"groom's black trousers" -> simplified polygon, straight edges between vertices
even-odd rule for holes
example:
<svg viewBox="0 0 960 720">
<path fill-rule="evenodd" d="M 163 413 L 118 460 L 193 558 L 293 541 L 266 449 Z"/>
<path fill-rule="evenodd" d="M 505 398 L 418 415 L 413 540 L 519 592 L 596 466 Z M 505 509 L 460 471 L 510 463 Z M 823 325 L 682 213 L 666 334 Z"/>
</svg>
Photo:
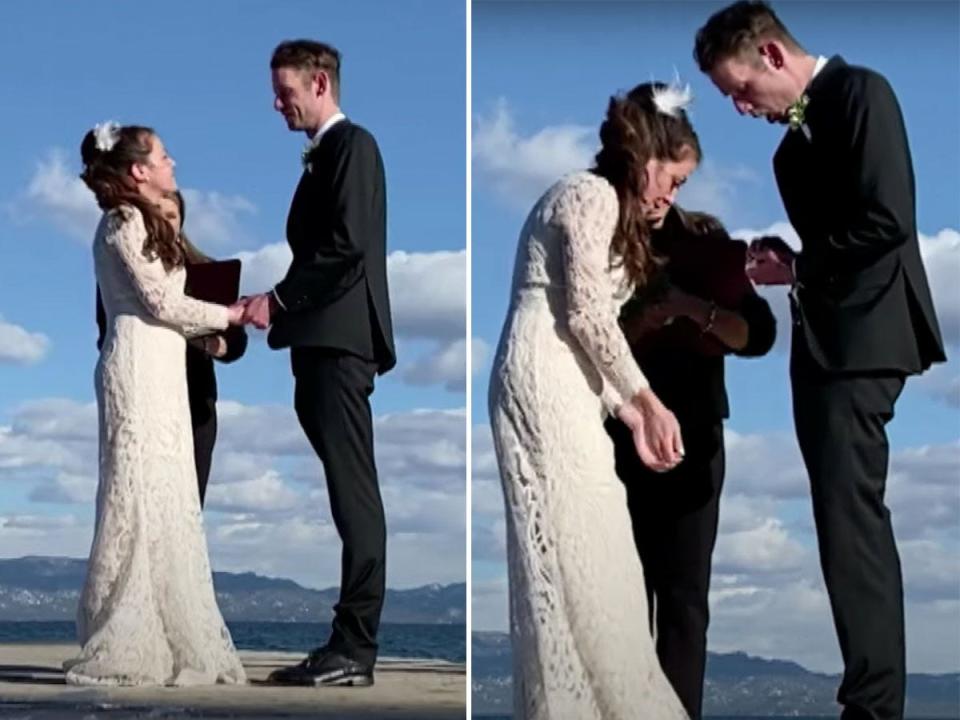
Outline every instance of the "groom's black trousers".
<svg viewBox="0 0 960 720">
<path fill-rule="evenodd" d="M 643 565 L 652 631 L 656 636 L 656 652 L 662 668 L 692 720 L 701 718 L 709 613 L 708 600 L 712 555 L 717 534 L 719 503 L 725 467 L 722 423 L 714 420 L 681 423 L 686 455 L 681 465 L 666 473 L 652 472 L 639 461 L 629 430 L 619 420 L 609 419 L 605 425 L 615 444 L 617 473 L 625 485 L 636 547 Z"/>
<path fill-rule="evenodd" d="M 333 519 L 343 544 L 340 593 L 328 646 L 356 660 L 373 664 L 378 648 L 376 639 L 385 592 L 385 570 L 386 538 L 385 521 L 374 458 L 372 418 L 369 397 L 373 390 L 377 364 L 345 352 L 320 348 L 292 348 L 291 360 L 295 383 L 295 408 L 301 425 L 324 468 Z"/>
<path fill-rule="evenodd" d="M 894 404 L 904 385 L 904 375 L 888 373 L 827 373 L 816 367 L 795 337 L 791 367 L 794 418 L 799 445 L 809 476 L 820 558 L 845 669 L 837 700 L 844 705 L 843 720 L 902 720 L 905 696 L 904 620 L 901 571 L 888 508 L 884 503 L 889 450 L 885 427 L 894 414 Z"/>
</svg>

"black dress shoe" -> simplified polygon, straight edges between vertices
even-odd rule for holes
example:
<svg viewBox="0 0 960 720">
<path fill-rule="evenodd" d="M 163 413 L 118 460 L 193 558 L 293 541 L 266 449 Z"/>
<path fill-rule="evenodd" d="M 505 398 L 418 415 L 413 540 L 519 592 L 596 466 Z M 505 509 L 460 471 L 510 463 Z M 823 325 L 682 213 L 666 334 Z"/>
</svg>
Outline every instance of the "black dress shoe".
<svg viewBox="0 0 960 720">
<path fill-rule="evenodd" d="M 273 671 L 267 678 L 267 682 L 284 685 L 317 686 L 373 686 L 373 666 L 349 658 L 333 650 L 323 647 L 313 651 L 299 664 Z"/>
</svg>

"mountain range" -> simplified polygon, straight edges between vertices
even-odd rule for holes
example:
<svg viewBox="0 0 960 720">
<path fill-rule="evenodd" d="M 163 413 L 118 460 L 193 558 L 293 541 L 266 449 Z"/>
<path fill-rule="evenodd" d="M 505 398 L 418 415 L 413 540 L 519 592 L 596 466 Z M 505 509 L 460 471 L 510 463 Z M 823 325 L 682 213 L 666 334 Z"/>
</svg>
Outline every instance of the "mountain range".
<svg viewBox="0 0 960 720">
<path fill-rule="evenodd" d="M 16 559 L 0 559 L 0 621 L 51 620 L 73 620 L 86 571 L 86 560 L 57 557 L 30 556 Z M 241 621 L 321 621 L 331 618 L 339 592 L 337 588 L 317 590 L 304 587 L 291 580 L 266 577 L 252 573 L 214 572 L 213 577 L 218 602 L 225 619 Z M 466 590 L 465 582 L 445 585 L 435 584 L 404 590 L 388 589 L 384 605 L 383 623 L 465 624 Z"/>
</svg>

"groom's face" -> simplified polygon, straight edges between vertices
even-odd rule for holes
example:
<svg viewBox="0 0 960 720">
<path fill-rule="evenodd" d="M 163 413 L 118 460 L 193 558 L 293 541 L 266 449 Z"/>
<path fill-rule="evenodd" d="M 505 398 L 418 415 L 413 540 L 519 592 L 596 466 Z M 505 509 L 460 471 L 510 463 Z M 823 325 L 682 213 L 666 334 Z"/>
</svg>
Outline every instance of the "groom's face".
<svg viewBox="0 0 960 720">
<path fill-rule="evenodd" d="M 277 68 L 272 71 L 272 81 L 275 98 L 273 107 L 284 116 L 289 130 L 300 130 L 315 129 L 319 100 L 316 84 L 310 73 L 296 68 Z"/>
<path fill-rule="evenodd" d="M 794 100 L 791 83 L 779 65 L 775 67 L 765 56 L 760 55 L 756 58 L 745 58 L 741 56 L 733 56 L 720 61 L 709 73 L 710 78 L 721 93 L 731 99 L 738 113 L 758 118 L 763 117 L 770 122 L 785 122 L 787 109 Z"/>
</svg>

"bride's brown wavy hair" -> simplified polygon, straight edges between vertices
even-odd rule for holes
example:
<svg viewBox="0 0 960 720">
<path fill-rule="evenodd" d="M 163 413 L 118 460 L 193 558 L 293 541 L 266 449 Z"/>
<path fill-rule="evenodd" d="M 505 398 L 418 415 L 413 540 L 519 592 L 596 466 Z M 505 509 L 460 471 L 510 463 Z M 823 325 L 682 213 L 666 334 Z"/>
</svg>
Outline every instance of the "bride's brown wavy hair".
<svg viewBox="0 0 960 720">
<path fill-rule="evenodd" d="M 611 97 L 605 119 L 600 128 L 601 149 L 595 157 L 593 172 L 609 181 L 616 191 L 620 208 L 618 221 L 611 244 L 611 265 L 622 265 L 628 278 L 637 286 L 642 286 L 661 263 L 650 246 L 650 226 L 643 216 L 641 201 L 646 185 L 645 166 L 650 159 L 679 162 L 691 157 L 699 164 L 702 155 L 699 140 L 685 111 L 677 108 L 675 115 L 669 115 L 658 110 L 653 100 L 653 91 L 668 87 L 662 83 L 652 82 L 638 85 L 626 94 Z"/>
<path fill-rule="evenodd" d="M 117 134 L 118 138 L 111 150 L 98 149 L 94 130 L 89 130 L 83 139 L 80 148 L 84 169 L 80 177 L 95 195 L 99 207 L 106 212 L 122 205 L 135 206 L 142 214 L 147 234 L 143 250 L 144 255 L 151 260 L 159 258 L 167 270 L 183 265 L 185 257 L 175 231 L 156 205 L 138 192 L 136 185 L 129 173 L 130 168 L 134 163 L 147 164 L 156 133 L 149 127 L 131 125 L 120 127 Z"/>
</svg>

